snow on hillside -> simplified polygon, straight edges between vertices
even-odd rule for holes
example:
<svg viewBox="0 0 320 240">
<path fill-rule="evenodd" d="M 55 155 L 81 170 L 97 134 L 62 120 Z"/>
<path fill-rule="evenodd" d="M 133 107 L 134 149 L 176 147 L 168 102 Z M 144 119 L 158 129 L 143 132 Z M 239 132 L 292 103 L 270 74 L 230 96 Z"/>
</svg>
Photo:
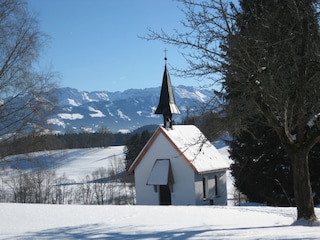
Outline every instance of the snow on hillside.
<svg viewBox="0 0 320 240">
<path fill-rule="evenodd" d="M 74 114 L 62 113 L 57 115 L 62 119 L 67 119 L 71 120 L 82 119 L 84 116 L 80 114 L 76 113 Z"/>
<path fill-rule="evenodd" d="M 92 117 L 105 117 L 105 116 L 101 111 L 94 108 L 90 106 L 89 106 L 88 110 L 95 113 L 91 114 L 88 114 Z"/>
<path fill-rule="evenodd" d="M 190 91 L 190 89 L 187 89 L 183 87 L 177 87 L 175 90 L 176 95 L 182 98 L 191 98 L 199 100 L 201 102 L 205 102 L 209 98 L 208 96 L 204 94 L 199 91 L 193 89 L 193 91 Z"/>
<path fill-rule="evenodd" d="M 42 168 L 50 168 L 55 170 L 58 176 L 65 174 L 68 178 L 74 182 L 77 182 L 101 167 L 109 169 L 111 165 L 119 161 L 123 164 L 124 156 L 124 146 L 114 146 L 106 148 L 94 148 L 72 149 L 59 150 L 38 152 L 6 157 L 6 162 L 10 162 L 11 168 L 29 169 L 41 167 Z"/>
</svg>

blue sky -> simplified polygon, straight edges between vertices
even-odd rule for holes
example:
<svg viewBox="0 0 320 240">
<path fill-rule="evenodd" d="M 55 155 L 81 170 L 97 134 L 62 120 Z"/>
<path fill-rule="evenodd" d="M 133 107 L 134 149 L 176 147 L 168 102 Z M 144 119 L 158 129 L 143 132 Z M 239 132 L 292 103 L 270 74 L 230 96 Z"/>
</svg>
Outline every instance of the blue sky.
<svg viewBox="0 0 320 240">
<path fill-rule="evenodd" d="M 121 91 L 131 88 L 141 88 L 156 87 L 161 85 L 164 66 L 164 48 L 168 49 L 167 55 L 169 67 L 182 67 L 186 65 L 185 60 L 178 52 L 178 48 L 165 44 L 159 41 L 148 41 L 137 38 L 148 33 L 148 28 L 158 31 L 162 29 L 168 32 L 175 28 L 181 28 L 180 22 L 184 17 L 176 1 L 168 0 L 27 0 L 30 11 L 38 15 L 41 31 L 49 35 L 50 39 L 40 60 L 40 66 L 45 67 L 51 67 L 55 71 L 59 72 L 61 76 L 58 81 L 59 87 L 73 87 L 80 90 L 91 91 L 105 90 L 110 91 Z M 188 86 L 198 85 L 197 80 L 177 78 L 171 73 L 172 85 L 184 84 Z"/>
</svg>

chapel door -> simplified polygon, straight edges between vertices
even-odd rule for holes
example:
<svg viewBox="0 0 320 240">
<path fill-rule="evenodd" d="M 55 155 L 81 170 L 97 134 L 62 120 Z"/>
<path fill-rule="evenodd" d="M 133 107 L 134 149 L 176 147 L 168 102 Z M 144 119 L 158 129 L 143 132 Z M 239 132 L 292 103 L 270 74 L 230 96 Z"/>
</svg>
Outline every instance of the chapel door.
<svg viewBox="0 0 320 240">
<path fill-rule="evenodd" d="M 171 205 L 171 192 L 169 186 L 170 185 L 160 185 L 160 205 Z"/>
</svg>

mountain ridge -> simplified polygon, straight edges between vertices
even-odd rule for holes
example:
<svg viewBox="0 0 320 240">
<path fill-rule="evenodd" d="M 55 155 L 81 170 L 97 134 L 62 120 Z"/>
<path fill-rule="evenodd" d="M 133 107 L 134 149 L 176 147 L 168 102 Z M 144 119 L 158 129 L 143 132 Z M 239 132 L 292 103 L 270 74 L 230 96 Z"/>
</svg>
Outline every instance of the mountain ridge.
<svg viewBox="0 0 320 240">
<path fill-rule="evenodd" d="M 128 89 L 124 91 L 109 92 L 104 90 L 98 91 L 80 91 L 75 88 L 65 87 L 63 88 L 55 88 L 50 92 L 57 100 L 56 108 L 54 109 L 54 113 L 47 118 L 48 127 L 57 133 L 64 133 L 68 131 L 83 131 L 94 132 L 105 127 L 112 132 L 125 131 L 132 131 L 142 126 L 152 124 L 162 124 L 162 116 L 153 114 L 158 104 L 161 88 L 159 87 L 140 89 Z M 207 101 L 213 96 L 211 90 L 187 86 L 180 85 L 173 88 L 176 102 L 182 114 L 174 116 L 174 120 L 180 122 L 187 114 L 187 112 L 192 111 Z"/>
</svg>

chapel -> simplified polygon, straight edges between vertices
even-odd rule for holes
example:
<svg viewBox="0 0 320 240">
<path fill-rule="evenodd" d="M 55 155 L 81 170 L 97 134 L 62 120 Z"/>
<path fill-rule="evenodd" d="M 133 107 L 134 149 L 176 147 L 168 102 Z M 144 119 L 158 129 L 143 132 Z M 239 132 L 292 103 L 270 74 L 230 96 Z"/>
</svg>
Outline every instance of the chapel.
<svg viewBox="0 0 320 240">
<path fill-rule="evenodd" d="M 173 89 L 167 65 L 167 58 L 165 58 L 165 63 L 159 102 L 154 114 L 160 114 L 163 118 L 163 125 L 158 128 L 143 148 L 128 170 L 130 174 L 134 174 L 136 193 L 136 204 L 141 205 L 227 205 L 227 180 L 226 173 L 228 165 L 215 147 L 209 142 L 201 131 L 195 125 L 174 125 L 173 115 L 181 113 L 175 101 Z"/>
</svg>

